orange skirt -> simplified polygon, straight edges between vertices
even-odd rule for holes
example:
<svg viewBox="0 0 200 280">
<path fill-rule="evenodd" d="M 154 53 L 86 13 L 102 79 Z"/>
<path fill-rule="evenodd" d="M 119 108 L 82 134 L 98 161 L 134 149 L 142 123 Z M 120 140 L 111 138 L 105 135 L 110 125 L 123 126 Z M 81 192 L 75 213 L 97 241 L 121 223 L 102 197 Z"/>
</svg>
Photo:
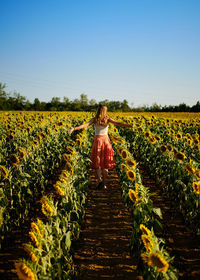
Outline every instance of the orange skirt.
<svg viewBox="0 0 200 280">
<path fill-rule="evenodd" d="M 91 156 L 90 160 L 91 158 L 90 168 L 95 169 L 99 168 L 104 169 L 110 169 L 114 167 L 116 165 L 114 157 L 114 152 L 109 138 L 108 135 L 95 135 L 92 146 Z"/>
</svg>

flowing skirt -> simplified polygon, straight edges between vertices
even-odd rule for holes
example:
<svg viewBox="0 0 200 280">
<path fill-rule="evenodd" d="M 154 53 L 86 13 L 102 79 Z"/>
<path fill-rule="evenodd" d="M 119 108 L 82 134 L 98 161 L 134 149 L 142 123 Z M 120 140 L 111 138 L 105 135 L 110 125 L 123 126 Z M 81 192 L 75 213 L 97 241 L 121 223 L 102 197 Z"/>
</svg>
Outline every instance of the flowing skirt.
<svg viewBox="0 0 200 280">
<path fill-rule="evenodd" d="M 90 168 L 95 169 L 99 168 L 104 169 L 110 169 L 114 167 L 116 165 L 114 157 L 114 152 L 109 138 L 108 135 L 95 135 L 92 146 L 91 156 L 90 160 L 91 158 Z"/>
</svg>

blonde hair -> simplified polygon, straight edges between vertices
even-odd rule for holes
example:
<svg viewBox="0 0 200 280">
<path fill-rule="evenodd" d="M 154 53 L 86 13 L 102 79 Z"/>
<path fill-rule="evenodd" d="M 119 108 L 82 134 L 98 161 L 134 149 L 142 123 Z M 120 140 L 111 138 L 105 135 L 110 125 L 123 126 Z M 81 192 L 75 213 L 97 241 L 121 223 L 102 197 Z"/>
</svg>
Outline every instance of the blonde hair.
<svg viewBox="0 0 200 280">
<path fill-rule="evenodd" d="M 108 122 L 109 116 L 108 118 L 107 111 L 107 106 L 106 106 L 102 104 L 100 104 L 97 110 L 96 115 L 94 118 L 94 123 L 98 125 L 106 126 Z"/>
</svg>

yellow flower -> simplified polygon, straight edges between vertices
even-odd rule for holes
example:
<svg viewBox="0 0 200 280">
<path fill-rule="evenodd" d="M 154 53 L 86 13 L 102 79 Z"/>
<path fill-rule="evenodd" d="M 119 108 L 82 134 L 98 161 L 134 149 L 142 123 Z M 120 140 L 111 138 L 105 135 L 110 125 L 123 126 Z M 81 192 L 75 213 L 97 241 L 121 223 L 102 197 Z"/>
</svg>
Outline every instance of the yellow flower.
<svg viewBox="0 0 200 280">
<path fill-rule="evenodd" d="M 197 179 L 200 180 L 200 171 L 196 170 L 194 173 Z"/>
<path fill-rule="evenodd" d="M 169 144 L 167 146 L 168 151 L 171 151 L 169 152 L 173 151 L 173 147 Z"/>
<path fill-rule="evenodd" d="M 193 182 L 192 186 L 196 194 L 200 194 L 200 182 Z"/>
<path fill-rule="evenodd" d="M 179 131 L 176 135 L 176 137 L 178 140 L 182 139 L 182 136 L 180 132 Z"/>
<path fill-rule="evenodd" d="M 131 181 L 135 181 L 136 179 L 136 173 L 133 171 L 129 169 L 129 170 L 126 171 L 126 173 L 128 177 Z"/>
<path fill-rule="evenodd" d="M 42 235 L 39 228 L 35 222 L 32 222 L 31 224 L 31 228 L 33 232 L 36 232 L 41 238 L 42 236 Z"/>
<path fill-rule="evenodd" d="M 141 238 L 145 247 L 146 251 L 149 251 L 147 252 L 151 251 L 154 245 L 152 240 L 151 239 L 149 235 L 146 235 L 142 234 Z"/>
<path fill-rule="evenodd" d="M 24 248 L 25 250 L 29 255 L 33 263 L 34 262 L 38 262 L 38 259 L 36 255 L 35 254 L 28 245 L 25 245 Z"/>
<path fill-rule="evenodd" d="M 185 168 L 188 173 L 190 174 L 194 174 L 195 172 L 194 168 L 189 164 L 185 164 Z"/>
<path fill-rule="evenodd" d="M 39 244 L 40 245 L 38 240 L 34 232 L 32 230 L 31 232 L 30 230 L 29 235 L 32 241 L 34 246 L 38 248 L 39 248 Z"/>
<path fill-rule="evenodd" d="M 49 217 L 53 216 L 53 211 L 49 204 L 46 202 L 47 203 L 42 203 L 42 210 L 43 214 L 47 217 Z"/>
<path fill-rule="evenodd" d="M 19 162 L 19 158 L 15 155 L 17 154 L 11 154 L 10 156 L 10 160 L 12 164 L 12 165 L 17 166 Z"/>
<path fill-rule="evenodd" d="M 146 131 L 144 134 L 144 136 L 146 139 L 150 137 L 151 134 L 150 131 Z"/>
<path fill-rule="evenodd" d="M 134 168 L 136 167 L 136 162 L 133 160 L 127 159 L 126 161 L 126 165 L 127 165 Z"/>
<path fill-rule="evenodd" d="M 128 155 L 128 151 L 126 150 L 122 150 L 121 155 L 123 159 L 127 159 Z"/>
<path fill-rule="evenodd" d="M 19 279 L 24 280 L 35 280 L 35 276 L 32 270 L 23 262 L 16 262 L 15 265 L 16 271 L 19 278 Z"/>
<path fill-rule="evenodd" d="M 61 196 L 64 196 L 65 194 L 65 193 L 59 186 L 55 184 L 54 187 L 56 191 L 57 194 Z"/>
<path fill-rule="evenodd" d="M 25 155 L 25 151 L 21 148 L 19 148 L 17 149 L 18 153 L 20 159 L 23 159 Z"/>
<path fill-rule="evenodd" d="M 134 203 L 138 202 L 137 201 L 137 197 L 135 191 L 131 189 L 129 189 L 129 197 L 133 202 Z"/>
<path fill-rule="evenodd" d="M 123 162 L 120 166 L 121 171 L 122 170 L 127 169 L 127 167 Z"/>
<path fill-rule="evenodd" d="M 140 230 L 141 230 L 143 235 L 146 235 L 151 236 L 151 232 L 145 225 L 141 224 L 140 225 Z"/>
<path fill-rule="evenodd" d="M 175 159 L 181 161 L 185 159 L 186 158 L 185 154 L 181 152 L 177 152 L 175 155 Z"/>
<path fill-rule="evenodd" d="M 150 266 L 154 266 L 152 267 L 156 266 L 158 271 L 167 272 L 169 265 L 167 261 L 159 254 L 157 253 L 151 252 L 148 258 L 148 265 Z"/>
<path fill-rule="evenodd" d="M 0 165 L 0 172 L 4 178 L 7 178 L 8 176 L 8 172 L 6 168 L 4 166 Z"/>
<path fill-rule="evenodd" d="M 75 150 L 72 148 L 68 146 L 67 145 L 67 149 L 70 154 L 75 154 Z"/>
<path fill-rule="evenodd" d="M 65 170 L 71 173 L 72 175 L 73 173 L 73 171 L 72 166 L 68 161 L 65 165 Z"/>
<path fill-rule="evenodd" d="M 165 153 L 166 151 L 167 153 L 167 147 L 165 145 L 161 145 L 160 148 L 161 152 Z"/>
<path fill-rule="evenodd" d="M 151 144 L 155 144 L 156 142 L 156 138 L 153 136 L 151 136 L 149 137 L 149 141 Z"/>
</svg>

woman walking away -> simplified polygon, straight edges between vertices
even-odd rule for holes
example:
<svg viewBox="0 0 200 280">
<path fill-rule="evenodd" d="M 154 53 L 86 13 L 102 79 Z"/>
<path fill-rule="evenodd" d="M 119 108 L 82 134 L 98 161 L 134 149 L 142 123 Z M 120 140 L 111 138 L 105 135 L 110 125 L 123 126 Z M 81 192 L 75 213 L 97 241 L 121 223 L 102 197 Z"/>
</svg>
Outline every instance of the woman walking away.
<svg viewBox="0 0 200 280">
<path fill-rule="evenodd" d="M 88 122 L 76 127 L 72 127 L 69 132 L 71 134 L 73 131 L 88 127 L 93 124 L 95 129 L 95 134 L 92 146 L 90 168 L 95 169 L 97 180 L 97 189 L 102 187 L 106 188 L 105 182 L 108 174 L 108 169 L 112 169 L 115 165 L 114 152 L 110 140 L 108 136 L 108 124 L 110 123 L 121 126 L 128 127 L 134 129 L 133 125 L 128 124 L 116 121 L 107 115 L 107 106 L 100 104 L 97 109 L 96 116 Z"/>
</svg>

